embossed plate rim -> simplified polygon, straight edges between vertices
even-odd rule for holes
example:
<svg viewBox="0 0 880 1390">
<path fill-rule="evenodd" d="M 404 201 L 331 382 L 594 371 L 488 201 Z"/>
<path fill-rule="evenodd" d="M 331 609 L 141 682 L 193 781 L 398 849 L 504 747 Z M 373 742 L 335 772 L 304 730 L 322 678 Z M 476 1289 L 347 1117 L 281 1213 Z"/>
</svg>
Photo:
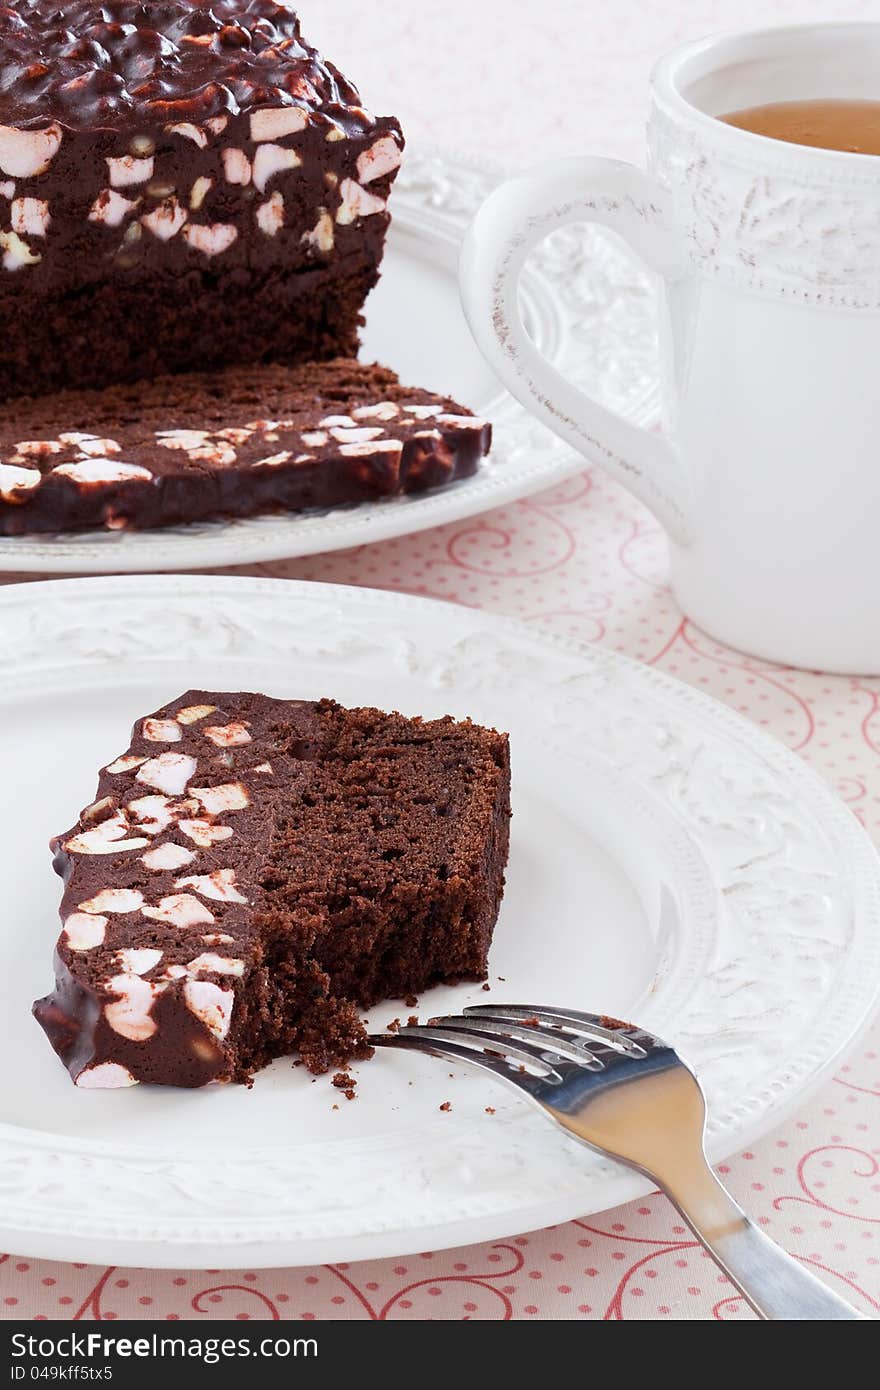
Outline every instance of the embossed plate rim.
<svg viewBox="0 0 880 1390">
<path fill-rule="evenodd" d="M 252 564 L 334 551 L 393 538 L 473 516 L 560 483 L 583 469 L 585 461 L 521 407 L 500 385 L 486 402 L 465 401 L 478 410 L 486 409 L 495 426 L 495 442 L 489 458 L 474 478 L 425 494 L 301 515 L 273 515 L 140 532 L 94 531 L 48 536 L 0 537 L 0 572 L 59 575 L 150 572 Z M 454 263 L 456 248 L 472 215 L 504 171 L 499 166 L 425 147 L 408 151 L 394 193 L 394 222 L 436 262 Z M 537 341 L 561 370 L 576 380 L 584 365 L 583 337 L 593 326 L 577 313 L 569 279 L 551 252 L 537 252 L 524 277 L 526 300 L 533 310 Z M 654 367 L 640 375 L 637 389 L 606 401 L 634 423 L 647 424 L 658 418 L 659 383 Z M 603 232 L 587 227 L 571 231 L 597 257 L 621 258 Z M 650 283 L 649 275 L 627 261 L 626 293 L 637 298 L 637 289 Z M 614 350 L 618 357 L 625 351 L 625 338 L 614 334 Z M 457 280 L 452 270 L 450 290 L 457 298 Z"/>
<path fill-rule="evenodd" d="M 531 702 L 540 693 L 543 721 L 560 741 L 579 734 L 686 830 L 707 863 L 723 852 L 741 869 L 735 826 L 766 806 L 769 848 L 786 824 L 795 828 L 820 889 L 845 925 L 822 1015 L 808 1018 L 810 1046 L 783 1058 L 725 1114 L 714 1107 L 711 1148 L 716 1159 L 750 1142 L 805 1099 L 870 1016 L 880 988 L 880 860 L 855 818 L 806 764 L 725 706 L 663 674 L 620 656 L 485 613 L 395 593 L 271 579 L 201 576 L 134 576 L 10 586 L 0 592 L 0 659 L 18 666 L 14 687 L 47 680 L 73 692 L 77 672 L 127 658 L 168 663 L 168 621 L 186 624 L 206 661 L 250 660 L 266 624 L 288 654 L 291 633 L 319 669 L 368 672 L 389 661 L 428 689 L 501 700 Z M 169 1267 L 275 1265 L 376 1257 L 499 1237 L 609 1207 L 648 1189 L 639 1179 L 574 1148 L 526 1107 L 516 1107 L 509 1118 L 461 1122 L 448 1142 L 473 1175 L 445 1195 L 442 1214 L 432 1184 L 450 1153 L 440 1140 L 437 1167 L 406 1193 L 409 1139 L 394 1174 L 395 1203 L 302 1213 L 293 1192 L 285 1210 L 241 1187 L 229 1217 L 192 1209 L 186 1159 L 174 1188 L 174 1165 L 165 1153 L 0 1125 L 0 1244 L 19 1253 Z M 785 926 L 786 896 L 802 898 L 810 885 L 787 844 L 782 859 L 798 872 L 789 885 L 765 854 L 754 857 L 754 883 L 740 879 L 752 896 L 739 906 L 718 863 L 713 870 L 718 937 L 769 919 L 777 947 L 788 928 L 792 947 L 802 952 L 803 934 Z M 395 1162 L 376 1135 L 352 1152 L 353 1141 L 320 1142 L 312 1148 L 312 1165 L 335 1176 L 379 1152 L 386 1168 Z M 167 1208 L 152 1201 L 113 1213 L 112 1204 L 84 1197 L 110 1173 L 135 1193 L 145 1178 L 167 1185 Z M 670 1019 L 646 1000 L 643 1021 L 684 1043 L 708 1076 L 716 1062 L 702 1049 L 693 1018 Z M 264 1147 L 238 1159 L 238 1168 L 260 1166 L 262 1186 L 302 1181 L 301 1169 L 286 1170 L 278 1151 Z M 734 996 L 723 1019 L 713 1018 L 711 1041 L 733 1039 L 744 1029 L 743 1002 Z M 687 817 L 700 812 L 701 777 L 711 822 L 699 836 Z M 234 1193 L 236 1163 L 218 1163 L 212 1179 Z M 517 1157 L 497 1191 L 490 1186 L 511 1150 Z M 682 1008 L 694 1010 L 707 980 L 700 979 Z"/>
</svg>

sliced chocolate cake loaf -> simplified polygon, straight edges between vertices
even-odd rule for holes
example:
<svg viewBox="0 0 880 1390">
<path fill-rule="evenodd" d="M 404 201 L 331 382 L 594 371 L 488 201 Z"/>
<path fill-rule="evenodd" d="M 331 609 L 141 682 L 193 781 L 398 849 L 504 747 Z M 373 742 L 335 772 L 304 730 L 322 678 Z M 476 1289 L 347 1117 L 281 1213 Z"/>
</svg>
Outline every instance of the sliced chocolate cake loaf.
<svg viewBox="0 0 880 1390">
<path fill-rule="evenodd" d="M 381 367 L 343 359 L 288 369 L 268 366 L 206 374 L 188 374 L 99 391 L 67 392 L 0 405 L 0 535 L 61 531 L 80 527 L 145 528 L 225 516 L 247 516 L 274 509 L 302 510 L 416 492 L 474 474 L 491 441 L 491 427 L 452 399 L 401 385 L 394 373 Z"/>
<path fill-rule="evenodd" d="M 97 796 L 72 829 L 53 842 L 56 867 L 65 879 L 54 991 L 33 1010 L 77 1085 L 92 1088 L 126 1086 L 139 1081 L 195 1087 L 214 1080 L 245 1081 L 272 1058 L 298 1050 L 315 1072 L 368 1052 L 358 1011 L 387 997 L 404 997 L 441 981 L 482 977 L 503 889 L 509 823 L 509 756 L 506 736 L 465 721 L 411 719 L 370 709 L 347 710 L 332 702 L 280 701 L 260 695 L 191 691 L 136 725 L 130 749 L 101 770 Z"/>
<path fill-rule="evenodd" d="M 0 397 L 41 394 L 66 387 L 99 386 L 182 371 L 253 362 L 294 362 L 356 353 L 359 315 L 366 295 L 377 279 L 388 222 L 387 198 L 401 159 L 403 140 L 397 120 L 364 111 L 357 89 L 303 39 L 294 9 L 270 0 L 105 0 L 6 0 L 0 17 Z"/>
</svg>

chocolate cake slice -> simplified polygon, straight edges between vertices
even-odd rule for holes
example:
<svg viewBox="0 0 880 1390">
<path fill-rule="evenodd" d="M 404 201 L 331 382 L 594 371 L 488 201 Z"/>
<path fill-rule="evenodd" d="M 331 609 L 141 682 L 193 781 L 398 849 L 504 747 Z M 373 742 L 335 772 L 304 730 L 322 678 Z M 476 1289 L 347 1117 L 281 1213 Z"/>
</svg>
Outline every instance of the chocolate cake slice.
<svg viewBox="0 0 880 1390">
<path fill-rule="evenodd" d="M 346 359 L 289 369 L 267 366 L 209 374 L 187 374 L 99 392 L 72 392 L 0 405 L 0 534 L 57 531 L 83 527 L 146 528 L 223 516 L 247 516 L 269 510 L 326 507 L 424 490 L 473 474 L 490 444 L 491 427 L 450 398 L 402 386 L 391 370 Z"/>
<path fill-rule="evenodd" d="M 123 1087 L 141 1081 L 184 1086 L 247 1079 L 271 1059 L 298 1050 L 314 1072 L 369 1053 L 358 1011 L 383 999 L 418 993 L 436 982 L 482 978 L 502 893 L 508 846 L 509 764 L 507 736 L 465 721 L 412 719 L 371 709 L 346 710 L 333 702 L 282 701 L 259 695 L 191 691 L 136 724 L 130 749 L 102 769 L 96 797 L 71 830 L 53 842 L 56 869 L 65 879 L 54 991 L 33 1010 L 78 1087 Z"/>
<path fill-rule="evenodd" d="M 295 361 L 356 354 L 361 304 L 377 279 L 388 221 L 387 198 L 400 162 L 403 138 L 394 117 L 375 118 L 363 109 L 357 89 L 303 39 L 295 11 L 272 0 L 105 0 L 6 0 L 0 17 L 0 397 L 30 395 L 238 363 Z"/>
</svg>

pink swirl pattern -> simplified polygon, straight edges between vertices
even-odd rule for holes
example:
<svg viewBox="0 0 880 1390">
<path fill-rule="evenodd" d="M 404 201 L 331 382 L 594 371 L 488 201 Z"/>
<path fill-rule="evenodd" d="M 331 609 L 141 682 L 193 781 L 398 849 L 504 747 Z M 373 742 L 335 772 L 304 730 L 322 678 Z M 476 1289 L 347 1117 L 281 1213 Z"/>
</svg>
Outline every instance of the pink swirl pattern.
<svg viewBox="0 0 880 1390">
<path fill-rule="evenodd" d="M 489 609 L 620 651 L 711 692 L 797 750 L 834 785 L 872 835 L 880 841 L 880 682 L 781 669 L 725 650 L 684 620 L 666 586 L 665 540 L 645 510 L 597 472 L 586 471 L 552 491 L 454 526 L 340 554 L 258 567 L 256 572 L 402 590 Z M 753 1317 L 665 1200 L 656 1195 L 603 1216 L 479 1246 L 360 1264 L 284 1270 L 144 1271 L 0 1256 L 0 1312 L 3 1317 L 89 1321 L 135 1318 L 146 1320 L 481 1319 L 745 1319 Z M 309 30 L 360 82 L 374 109 L 399 111 L 410 137 L 524 164 L 590 147 L 622 158 L 639 159 L 646 73 L 654 57 L 679 40 L 725 27 L 828 17 L 824 0 L 677 0 L 661 5 L 644 0 L 555 0 L 536 27 L 528 0 L 495 3 L 478 6 L 455 0 L 435 12 L 385 0 L 380 33 L 372 6 L 340 0 L 325 13 L 308 16 Z M 766 1232 L 866 1312 L 880 1312 L 880 1024 L 876 1026 L 819 1096 L 761 1143 L 720 1166 L 724 1181 Z M 416 49 L 434 54 L 431 101 L 425 99 L 420 66 L 406 61 Z M 849 17 L 868 13 L 867 0 L 855 0 Z"/>
</svg>

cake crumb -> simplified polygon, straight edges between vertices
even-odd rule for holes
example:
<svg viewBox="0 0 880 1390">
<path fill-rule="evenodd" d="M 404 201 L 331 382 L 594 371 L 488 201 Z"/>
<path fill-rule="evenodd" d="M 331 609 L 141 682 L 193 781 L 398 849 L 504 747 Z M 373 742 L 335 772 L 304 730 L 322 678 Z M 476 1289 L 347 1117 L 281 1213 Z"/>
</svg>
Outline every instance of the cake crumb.
<svg viewBox="0 0 880 1390">
<path fill-rule="evenodd" d="M 492 1115 L 496 1114 L 496 1109 L 488 1105 L 485 1109 L 485 1113 Z"/>
<path fill-rule="evenodd" d="M 353 1089 L 348 1089 L 343 1092 L 347 1100 L 352 1101 L 356 1098 L 357 1092 Z"/>
<path fill-rule="evenodd" d="M 332 1106 L 332 1110 L 334 1111 L 338 1111 L 339 1107 L 338 1103 L 334 1103 Z"/>
<path fill-rule="evenodd" d="M 414 1008 L 418 1006 L 419 1001 L 416 995 L 410 994 L 404 997 L 403 1002 L 409 1008 Z"/>
<path fill-rule="evenodd" d="M 356 1079 L 345 1071 L 338 1071 L 332 1078 L 332 1085 L 337 1088 L 345 1091 L 346 1094 L 358 1085 Z"/>
<path fill-rule="evenodd" d="M 489 983 L 485 982 L 481 987 L 484 992 L 490 991 L 491 987 Z"/>
<path fill-rule="evenodd" d="M 393 1033 L 398 1033 L 401 1026 L 401 1021 L 399 1017 L 396 1017 L 386 1024 L 386 1031 Z"/>
<path fill-rule="evenodd" d="M 419 1019 L 417 1014 L 412 1014 L 408 1016 L 407 1022 L 407 1026 L 411 1027 L 418 1026 Z"/>
<path fill-rule="evenodd" d="M 443 1112 L 448 1112 L 452 1110 L 452 1103 L 448 1100 L 439 1105 L 439 1110 Z"/>
</svg>

